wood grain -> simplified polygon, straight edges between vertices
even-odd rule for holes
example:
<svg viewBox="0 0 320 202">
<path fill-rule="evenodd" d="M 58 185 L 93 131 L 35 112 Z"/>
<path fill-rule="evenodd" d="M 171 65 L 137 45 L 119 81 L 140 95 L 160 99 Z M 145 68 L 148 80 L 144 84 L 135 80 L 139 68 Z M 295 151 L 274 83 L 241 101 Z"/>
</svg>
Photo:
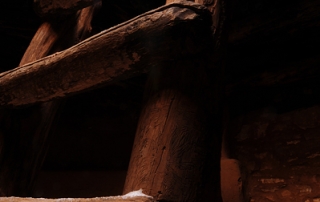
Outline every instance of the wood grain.
<svg viewBox="0 0 320 202">
<path fill-rule="evenodd" d="M 213 97 L 210 82 L 211 73 L 207 71 L 212 63 L 206 57 L 198 55 L 198 59 L 187 59 L 162 63 L 152 68 L 150 74 L 145 96 L 147 100 L 141 113 L 134 144 L 126 181 L 124 188 L 124 192 L 140 187 L 144 189 L 148 195 L 154 196 L 157 200 L 164 201 L 220 201 L 219 174 L 220 149 L 218 139 L 217 122 L 214 121 L 214 114 L 211 107 Z"/>
<path fill-rule="evenodd" d="M 149 68 L 156 61 L 166 60 L 171 58 L 189 55 L 193 55 L 202 51 L 208 47 L 201 37 L 195 37 L 190 40 L 190 36 L 195 35 L 201 36 L 210 29 L 210 13 L 203 7 L 197 4 L 186 3 L 184 4 L 172 4 L 164 6 L 146 13 L 126 22 L 102 32 L 62 52 L 59 52 L 34 62 L 0 74 L 0 106 L 8 105 L 15 106 L 30 104 L 47 101 L 99 86 L 147 72 Z M 185 48 L 185 44 L 188 44 L 188 48 Z"/>
<path fill-rule="evenodd" d="M 222 201 L 220 193 L 219 177 L 220 145 L 218 128 L 214 120 L 215 112 L 213 105 L 215 96 L 213 92 L 213 86 L 216 82 L 215 76 L 211 70 L 220 68 L 214 65 L 213 58 L 216 42 L 211 31 L 208 35 L 202 34 L 210 48 L 189 58 L 185 57 L 178 58 L 173 56 L 165 61 L 158 61 L 151 67 L 145 91 L 145 101 L 137 129 L 127 176 L 124 188 L 124 192 L 141 187 L 150 195 L 159 201 Z M 184 38 L 184 34 L 178 37 Z"/>
</svg>

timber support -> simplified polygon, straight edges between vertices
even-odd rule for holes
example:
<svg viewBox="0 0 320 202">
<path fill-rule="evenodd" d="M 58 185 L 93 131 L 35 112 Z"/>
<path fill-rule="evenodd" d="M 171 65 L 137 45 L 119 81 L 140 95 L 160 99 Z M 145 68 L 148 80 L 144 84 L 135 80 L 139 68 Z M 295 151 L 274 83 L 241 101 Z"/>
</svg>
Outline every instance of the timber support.
<svg viewBox="0 0 320 202">
<path fill-rule="evenodd" d="M 199 54 L 195 54 L 183 56 L 173 56 L 166 60 L 157 62 L 151 66 L 145 92 L 145 100 L 144 107 L 141 113 L 135 139 L 130 163 L 124 189 L 124 193 L 139 187 L 144 189 L 147 194 L 154 196 L 157 201 L 222 201 L 220 191 L 220 144 L 219 113 L 214 103 L 218 96 L 213 89 L 217 88 L 217 77 L 218 67 L 214 65 L 214 51 L 217 50 L 216 43 L 218 42 L 213 33 L 214 29 L 198 35 L 186 34 L 193 41 L 198 41 L 197 36 L 203 37 L 209 48 L 204 50 Z M 188 43 L 184 43 L 186 49 L 191 47 Z M 219 22 L 217 20 L 214 25 L 218 26 Z M 185 34 L 178 36 L 183 38 Z"/>
<path fill-rule="evenodd" d="M 66 50 L 24 65 L 15 69 L 0 74 L 0 104 L 3 108 L 34 104 L 60 98 L 148 72 L 149 76 L 145 91 L 145 101 L 137 130 L 124 190 L 125 193 L 142 188 L 146 194 L 153 196 L 157 201 L 222 201 L 220 191 L 220 128 L 218 106 L 215 100 L 219 97 L 215 90 L 219 69 L 215 64 L 215 52 L 220 39 L 215 32 L 219 27 L 219 20 L 212 22 L 212 13 L 205 6 L 189 2 L 174 2 L 146 13 L 91 37 Z"/>
<path fill-rule="evenodd" d="M 188 35 L 197 35 L 201 36 L 203 32 L 210 31 L 211 21 L 211 16 L 209 11 L 204 7 L 198 4 L 190 3 L 177 3 L 164 6 L 146 13 L 102 32 L 87 39 L 82 42 L 75 45 L 68 49 L 0 74 L 0 106 L 16 106 L 27 105 L 59 98 L 72 94 L 82 92 L 91 88 L 109 84 L 114 82 L 132 77 L 149 71 L 150 66 L 156 61 L 166 61 L 179 56 L 195 54 L 202 52 L 208 45 L 206 36 L 200 37 L 203 42 L 195 41 Z"/>
</svg>

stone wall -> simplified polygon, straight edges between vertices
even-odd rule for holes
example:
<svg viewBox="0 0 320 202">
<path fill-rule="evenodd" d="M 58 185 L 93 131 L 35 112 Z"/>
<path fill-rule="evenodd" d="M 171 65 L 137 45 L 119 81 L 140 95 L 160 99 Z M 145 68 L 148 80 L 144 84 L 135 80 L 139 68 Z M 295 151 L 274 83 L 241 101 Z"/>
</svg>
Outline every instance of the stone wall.
<svg viewBox="0 0 320 202">
<path fill-rule="evenodd" d="M 316 202 L 320 201 L 320 111 L 320 105 L 314 105 L 305 108 L 301 108 L 285 112 L 279 112 L 276 108 L 270 107 L 265 107 L 261 109 L 252 111 L 234 118 L 229 125 L 229 135 L 235 137 L 234 142 L 235 148 L 233 152 L 234 157 L 240 161 L 242 173 L 243 190 L 246 200 L 252 202 L 267 202 L 271 201 L 292 202 Z"/>
</svg>

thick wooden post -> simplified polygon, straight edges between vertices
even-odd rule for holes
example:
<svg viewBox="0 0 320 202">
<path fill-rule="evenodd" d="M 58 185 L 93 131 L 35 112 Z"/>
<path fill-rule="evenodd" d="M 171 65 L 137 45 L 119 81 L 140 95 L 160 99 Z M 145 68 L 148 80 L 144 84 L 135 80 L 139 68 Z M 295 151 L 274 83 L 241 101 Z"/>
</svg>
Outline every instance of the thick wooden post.
<svg viewBox="0 0 320 202">
<path fill-rule="evenodd" d="M 213 40 L 210 36 L 211 32 L 209 25 L 208 33 L 196 33 L 187 37 L 185 44 L 180 44 L 187 49 L 192 47 L 188 40 L 198 44 L 203 44 L 204 50 L 199 54 L 182 57 L 173 57 L 169 61 L 156 62 L 151 68 L 148 81 L 146 85 L 145 102 L 140 118 L 133 147 L 130 163 L 124 188 L 124 193 L 140 188 L 146 193 L 161 201 L 221 201 L 220 190 L 220 142 L 217 115 L 213 105 L 214 91 L 213 85 L 214 81 L 212 56 Z"/>
<path fill-rule="evenodd" d="M 220 187 L 220 159 L 221 137 L 219 110 L 219 86 L 217 86 L 219 67 L 215 66 L 219 54 L 213 52 L 219 50 L 220 34 L 216 31 L 220 31 L 222 22 L 218 22 L 222 11 L 210 8 L 220 8 L 221 1 L 214 5 L 212 1 L 208 9 L 213 12 L 213 22 L 212 26 L 213 38 L 207 37 L 206 45 L 213 49 L 202 50 L 202 54 L 192 55 L 188 57 L 174 57 L 168 61 L 156 63 L 151 69 L 146 87 L 145 103 L 141 113 L 135 139 L 130 163 L 124 188 L 124 193 L 139 188 L 144 189 L 145 193 L 153 196 L 160 201 L 222 201 Z M 190 40 L 200 37 L 206 38 L 202 32 L 203 36 L 189 36 Z M 186 41 L 185 48 L 190 48 Z M 175 1 L 167 0 L 167 4 Z"/>
<path fill-rule="evenodd" d="M 154 196 L 157 200 L 164 201 L 220 201 L 219 174 L 219 164 L 220 158 L 219 143 L 213 141 L 217 140 L 216 135 L 214 118 L 208 103 L 210 99 L 208 90 L 210 89 L 208 82 L 210 79 L 207 70 L 208 66 L 203 57 L 195 57 L 195 58 L 173 61 L 168 61 L 154 67 L 150 75 L 146 90 L 148 91 L 146 103 L 140 117 L 125 186 L 124 192 L 128 192 L 139 187 L 143 189 L 145 193 Z"/>
</svg>

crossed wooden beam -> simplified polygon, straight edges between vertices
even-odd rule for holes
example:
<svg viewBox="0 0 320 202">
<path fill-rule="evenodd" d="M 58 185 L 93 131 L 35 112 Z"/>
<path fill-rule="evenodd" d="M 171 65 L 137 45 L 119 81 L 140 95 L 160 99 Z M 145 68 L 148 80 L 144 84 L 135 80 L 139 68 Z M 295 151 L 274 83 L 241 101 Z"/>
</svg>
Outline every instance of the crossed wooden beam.
<svg viewBox="0 0 320 202">
<path fill-rule="evenodd" d="M 45 145 L 48 140 L 45 131 L 50 129 L 50 122 L 55 113 L 56 104 L 48 101 L 81 92 L 151 71 L 146 89 L 148 95 L 147 103 L 142 111 L 124 189 L 124 193 L 143 188 L 148 195 L 154 196 L 156 200 L 168 201 L 221 200 L 219 189 L 219 175 L 220 149 L 213 155 L 211 151 L 212 143 L 212 95 L 211 74 L 214 70 L 211 56 L 214 49 L 214 33 L 218 27 L 213 27 L 212 14 L 207 7 L 200 4 L 189 2 L 174 2 L 141 15 L 91 37 L 75 45 L 68 49 L 26 64 L 9 71 L 0 74 L 0 107 L 7 108 L 44 102 L 45 114 L 40 125 L 42 134 L 29 136 L 18 140 L 22 142 L 37 137 L 41 138 L 40 142 Z M 40 145 L 32 145 L 38 148 L 26 149 L 31 154 L 26 156 L 33 158 L 39 154 L 44 153 Z M 35 165 L 30 170 L 38 171 L 40 165 Z M 23 159 L 23 164 L 28 164 L 31 159 Z M 32 61 L 32 52 L 27 60 Z M 27 172 L 27 180 L 32 180 Z M 6 180 L 1 184 L 6 187 Z M 24 186 L 30 187 L 32 182 Z M 16 170 L 17 174 L 24 171 Z M 45 158 L 42 156 L 36 159 Z"/>
<path fill-rule="evenodd" d="M 88 84 L 88 81 L 78 78 L 78 74 L 73 74 L 71 69 L 61 71 L 63 78 L 68 77 L 63 73 L 69 71 L 76 80 L 85 84 L 81 89 L 73 89 L 74 85 L 67 85 L 65 81 L 58 78 L 60 84 L 65 83 L 65 87 L 54 86 L 52 94 L 45 90 L 51 89 L 47 82 L 51 80 L 55 79 L 51 67 L 58 69 L 57 67 L 53 67 L 55 62 L 59 64 L 60 68 L 65 64 L 67 55 L 78 51 L 82 52 L 95 42 L 100 43 L 98 47 L 105 48 L 103 51 L 112 53 L 116 48 L 112 48 L 102 39 L 108 39 L 111 46 L 110 41 L 116 40 L 120 43 L 126 44 L 125 40 L 120 41 L 116 35 L 110 32 L 123 29 L 136 21 L 150 18 L 158 13 L 170 7 L 178 7 L 178 9 L 191 3 L 184 3 L 167 5 L 144 14 L 133 19 L 127 22 L 112 28 L 94 36 L 82 43 L 82 46 L 79 44 L 66 51 L 53 55 L 47 57 L 37 61 L 0 74 L 0 107 L 11 105 L 16 106 L 41 102 L 68 95 L 72 93 L 79 92 L 85 88 L 93 87 L 98 84 Z M 265 37 L 266 34 L 272 39 L 279 33 L 284 33 L 290 27 L 304 25 L 308 29 L 318 27 L 317 21 L 312 20 L 319 18 L 319 12 L 313 12 L 313 8 L 319 5 L 318 1 L 314 0 L 307 3 L 294 3 L 287 9 L 281 12 L 288 13 L 296 10 L 300 10 L 298 15 L 289 22 L 286 17 L 276 18 L 282 15 L 278 14 L 273 18 L 267 18 L 263 16 L 253 16 L 246 22 L 240 22 L 232 24 L 230 29 L 228 42 L 231 44 L 242 44 L 248 41 L 253 41 Z M 268 75 L 262 74 L 252 78 L 236 83 L 231 83 L 226 87 L 227 93 L 231 93 L 235 91 L 239 88 L 250 88 L 250 86 L 267 86 L 280 84 L 303 79 L 307 79 L 311 76 L 319 76 L 318 72 L 312 74 L 305 71 L 315 71 L 314 68 L 305 69 L 307 68 L 294 67 L 294 70 L 290 69 L 280 73 L 269 73 Z M 74 0 L 66 6 L 72 7 L 67 10 L 62 10 L 58 4 L 51 4 L 52 10 L 45 10 L 52 1 L 46 0 L 35 0 L 35 7 L 39 14 L 43 16 L 50 16 L 57 12 L 67 14 L 72 11 L 92 4 L 93 0 Z M 111 78 L 98 76 L 101 80 L 101 85 L 107 84 L 117 79 L 120 80 L 134 75 L 128 70 L 123 73 L 123 78 L 120 73 Z M 118 60 L 118 58 L 108 58 L 100 57 L 101 65 L 110 72 L 113 67 L 107 61 Z M 143 67 L 136 63 L 128 66 L 137 74 L 147 72 L 149 67 Z M 81 61 L 82 66 L 87 63 L 91 63 L 92 68 L 91 73 L 94 71 L 96 63 L 89 58 L 77 58 L 78 63 Z M 152 29 L 153 23 L 144 23 L 144 33 L 136 35 L 137 39 L 144 34 L 152 39 L 151 33 L 145 33 L 149 25 Z M 35 75 L 39 75 L 42 70 L 50 80 L 42 81 Z M 146 57 L 152 54 L 144 53 L 140 55 L 140 59 L 146 61 Z M 160 26 L 153 31 L 154 37 L 156 37 L 157 32 L 162 33 Z M 139 32 L 143 31 L 138 29 L 129 31 L 133 37 L 135 31 Z M 163 46 L 158 46 L 159 51 L 167 52 L 162 48 L 168 48 Z M 29 90 L 25 90 L 36 83 L 38 84 Z M 128 61 L 133 62 L 131 57 L 127 54 Z M 282 26 L 271 26 L 276 22 Z M 37 87 L 39 85 L 43 85 L 43 90 Z M 143 45 L 143 40 L 136 44 Z M 158 20 L 154 23 L 161 24 Z M 171 47 L 176 47 L 173 42 Z M 171 21 L 175 23 L 180 23 L 173 20 Z M 169 58 L 170 55 L 163 54 Z M 32 76 L 29 72 L 34 72 Z M 254 22 L 260 22 L 256 25 Z M 90 74 L 91 78 L 95 76 Z M 46 2 L 41 4 L 38 2 Z M 202 9 L 194 7 L 194 9 Z M 185 35 L 180 36 L 185 38 Z M 302 77 L 301 75 L 307 75 Z"/>
<path fill-rule="evenodd" d="M 157 78 L 163 89 L 155 89 L 150 81 L 147 90 L 155 92 L 149 93 L 149 99 L 141 115 L 125 188 L 126 192 L 133 188 L 148 187 L 147 192 L 159 199 L 181 199 L 177 201 L 187 201 L 181 193 L 190 198 L 197 198 L 207 199 L 201 195 L 211 195 L 202 191 L 200 185 L 205 184 L 199 180 L 206 181 L 208 187 L 217 187 L 210 183 L 220 181 L 217 179 L 203 179 L 212 171 L 208 161 L 213 160 L 217 162 L 220 158 L 214 155 L 209 150 L 213 148 L 212 137 L 218 134 L 211 134 L 212 128 L 208 125 L 216 123 L 210 120 L 212 113 L 207 111 L 211 98 L 207 100 L 206 83 L 200 83 L 214 78 L 206 75 L 205 69 L 213 66 L 206 53 L 211 54 L 213 46 L 212 42 L 212 16 L 208 9 L 204 6 L 190 2 L 178 2 L 169 4 L 143 14 L 91 37 L 65 50 L 0 74 L 0 108 L 13 107 L 38 103 L 57 99 L 98 87 L 154 70 L 160 70 L 165 74 Z M 245 37 L 247 32 L 253 32 L 248 24 L 238 36 L 229 37 L 231 41 L 239 42 L 239 37 Z M 280 79 L 271 79 L 271 84 L 259 82 L 263 85 L 271 85 Z M 284 73 L 284 82 L 290 77 Z M 82 5 L 76 4 L 74 8 L 79 9 Z M 82 1 L 90 5 L 92 1 Z M 28 201 L 22 198 L 13 200 Z M 305 17 L 302 22 L 310 19 Z M 257 32 L 258 37 L 262 34 Z M 158 67 L 163 65 L 167 68 Z"/>
<path fill-rule="evenodd" d="M 210 31 L 211 21 L 211 16 L 209 11 L 203 6 L 190 2 L 183 2 L 166 5 L 150 11 L 123 23 L 106 30 L 87 39 L 75 45 L 68 49 L 40 59 L 0 74 L 0 106 L 17 106 L 33 104 L 63 97 L 92 88 L 104 85 L 148 72 L 154 61 L 160 61 L 173 60 L 178 57 L 185 57 L 197 54 L 208 48 L 208 42 L 210 35 L 202 33 Z M 190 42 L 188 49 L 180 46 L 185 43 L 189 40 L 190 35 L 199 35 Z"/>
</svg>

